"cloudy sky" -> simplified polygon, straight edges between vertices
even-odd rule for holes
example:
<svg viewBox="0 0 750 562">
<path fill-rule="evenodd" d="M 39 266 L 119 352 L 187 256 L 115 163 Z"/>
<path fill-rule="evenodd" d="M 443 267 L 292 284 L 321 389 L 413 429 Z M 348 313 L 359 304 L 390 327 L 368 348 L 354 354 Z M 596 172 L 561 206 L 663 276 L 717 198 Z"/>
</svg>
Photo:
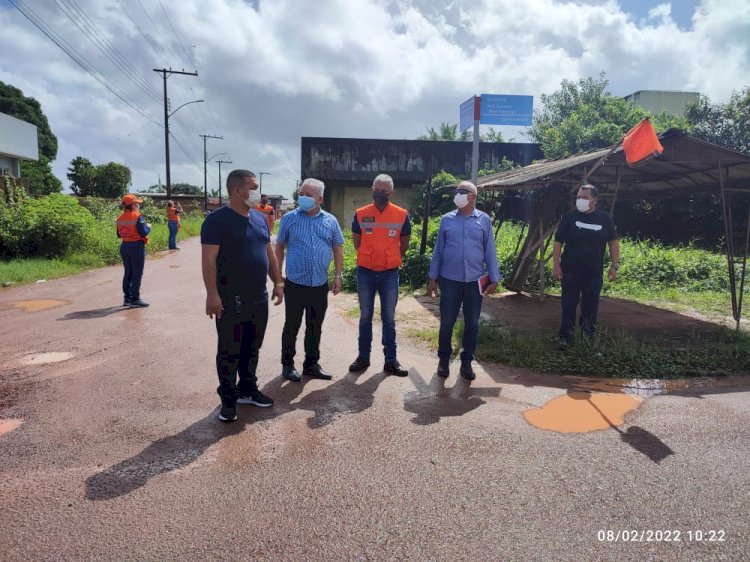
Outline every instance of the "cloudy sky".
<svg viewBox="0 0 750 562">
<path fill-rule="evenodd" d="M 563 79 L 576 80 L 606 72 L 612 94 L 623 95 L 645 89 L 699 91 L 715 102 L 727 102 L 732 91 L 750 85 L 750 2 L 746 0 L 580 0 L 565 2 L 558 0 L 235 0 L 0 0 L 0 81 L 13 85 L 40 102 L 60 143 L 54 171 L 67 187 L 65 171 L 72 159 L 81 154 L 96 164 L 117 161 L 132 168 L 134 191 L 165 180 L 162 78 L 153 68 L 197 70 L 199 77 L 173 75 L 167 80 L 172 109 L 198 98 L 206 102 L 187 105 L 170 117 L 172 181 L 203 185 L 203 134 L 223 136 L 223 140 L 208 139 L 208 156 L 233 161 L 231 166 L 266 172 L 263 191 L 290 195 L 300 174 L 300 136 L 412 139 L 443 121 L 457 122 L 460 103 L 476 93 L 534 95 L 536 108 L 540 94 L 555 92 Z M 525 142 L 524 127 L 500 128 L 506 137 Z M 208 168 L 208 187 L 218 185 L 218 165 L 211 161 Z M 21 10 L 78 59 L 80 66 L 35 25 Z"/>
</svg>

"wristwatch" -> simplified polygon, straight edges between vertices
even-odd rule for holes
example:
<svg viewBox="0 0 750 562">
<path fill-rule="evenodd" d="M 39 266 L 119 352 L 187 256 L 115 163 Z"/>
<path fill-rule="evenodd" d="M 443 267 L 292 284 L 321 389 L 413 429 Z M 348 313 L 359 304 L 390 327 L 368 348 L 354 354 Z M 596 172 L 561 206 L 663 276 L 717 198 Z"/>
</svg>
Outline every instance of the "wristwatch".
<svg viewBox="0 0 750 562">
<path fill-rule="evenodd" d="M 613 269 L 618 270 L 620 265 L 619 262 L 612 262 L 611 266 Z"/>
<path fill-rule="evenodd" d="M 277 282 L 275 283 L 275 287 L 279 287 L 283 288 L 285 285 L 285 284 L 282 280 L 281 282 Z"/>
<path fill-rule="evenodd" d="M 334 276 L 334 278 L 342 279 L 342 274 L 340 273 L 336 273 Z"/>
</svg>

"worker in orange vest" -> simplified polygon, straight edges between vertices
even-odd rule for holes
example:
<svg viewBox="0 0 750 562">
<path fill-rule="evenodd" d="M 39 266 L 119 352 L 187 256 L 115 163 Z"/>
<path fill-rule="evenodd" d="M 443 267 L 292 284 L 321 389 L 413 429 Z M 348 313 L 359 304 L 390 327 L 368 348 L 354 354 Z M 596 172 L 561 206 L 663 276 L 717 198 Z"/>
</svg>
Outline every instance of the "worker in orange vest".
<svg viewBox="0 0 750 562">
<path fill-rule="evenodd" d="M 123 212 L 116 220 L 117 230 L 117 235 L 122 241 L 120 248 L 120 253 L 124 267 L 123 287 L 124 299 L 123 306 L 133 308 L 150 306 L 140 298 L 140 288 L 145 262 L 145 246 L 148 242 L 148 235 L 151 229 L 151 225 L 145 221 L 139 210 L 140 204 L 144 201 L 133 194 L 127 194 L 122 198 Z"/>
<path fill-rule="evenodd" d="M 359 332 L 359 355 L 349 368 L 351 372 L 361 372 L 369 367 L 372 338 L 372 324 L 375 294 L 380 294 L 382 329 L 382 342 L 385 356 L 384 373 L 405 377 L 409 372 L 398 363 L 396 352 L 395 312 L 399 290 L 399 269 L 409 244 L 411 229 L 409 217 L 406 210 L 390 202 L 394 190 L 393 179 L 388 174 L 380 174 L 375 178 L 372 188 L 373 203 L 357 209 L 352 224 L 352 237 L 354 246 L 357 250 L 357 289 L 360 309 Z"/>
<path fill-rule="evenodd" d="M 169 238 L 168 249 L 173 250 L 180 250 L 176 245 L 177 234 L 180 227 L 180 213 L 184 212 L 179 201 L 176 208 L 174 201 L 170 200 L 167 203 L 167 209 L 166 209 L 169 233 Z"/>
<path fill-rule="evenodd" d="M 268 228 L 269 232 L 269 236 L 271 236 L 275 218 L 275 211 L 273 207 L 268 204 L 268 197 L 265 195 L 261 195 L 261 202 L 257 205 L 256 209 L 264 215 Z"/>
</svg>

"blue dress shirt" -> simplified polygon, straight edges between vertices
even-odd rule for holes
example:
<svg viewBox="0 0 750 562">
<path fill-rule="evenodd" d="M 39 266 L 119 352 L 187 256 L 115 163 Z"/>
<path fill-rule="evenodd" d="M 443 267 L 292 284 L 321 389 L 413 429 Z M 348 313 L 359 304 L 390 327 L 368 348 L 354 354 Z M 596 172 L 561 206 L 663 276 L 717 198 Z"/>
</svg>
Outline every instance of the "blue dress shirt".
<svg viewBox="0 0 750 562">
<path fill-rule="evenodd" d="M 490 217 L 484 212 L 474 209 L 470 215 L 464 216 L 457 209 L 442 216 L 435 247 L 433 251 L 429 272 L 429 279 L 436 279 L 440 277 L 459 282 L 472 282 L 489 273 L 490 283 L 497 283 L 500 279 L 497 260 L 494 236 Z"/>
</svg>

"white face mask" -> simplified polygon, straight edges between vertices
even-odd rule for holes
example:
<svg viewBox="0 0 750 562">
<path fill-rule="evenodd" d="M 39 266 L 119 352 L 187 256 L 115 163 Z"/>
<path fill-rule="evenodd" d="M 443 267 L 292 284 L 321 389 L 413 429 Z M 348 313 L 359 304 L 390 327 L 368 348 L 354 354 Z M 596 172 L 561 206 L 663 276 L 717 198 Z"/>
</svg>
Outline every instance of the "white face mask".
<svg viewBox="0 0 750 562">
<path fill-rule="evenodd" d="M 576 207 L 579 212 L 584 212 L 588 211 L 590 207 L 590 203 L 589 200 L 581 198 L 577 198 L 576 201 Z"/>
<path fill-rule="evenodd" d="M 457 208 L 460 209 L 464 208 L 469 203 L 468 198 L 468 194 L 457 193 L 454 197 L 453 201 Z"/>
<path fill-rule="evenodd" d="M 259 203 L 261 199 L 261 193 L 257 190 L 251 190 L 247 199 L 245 199 L 245 202 L 249 207 L 254 208 Z"/>
</svg>

